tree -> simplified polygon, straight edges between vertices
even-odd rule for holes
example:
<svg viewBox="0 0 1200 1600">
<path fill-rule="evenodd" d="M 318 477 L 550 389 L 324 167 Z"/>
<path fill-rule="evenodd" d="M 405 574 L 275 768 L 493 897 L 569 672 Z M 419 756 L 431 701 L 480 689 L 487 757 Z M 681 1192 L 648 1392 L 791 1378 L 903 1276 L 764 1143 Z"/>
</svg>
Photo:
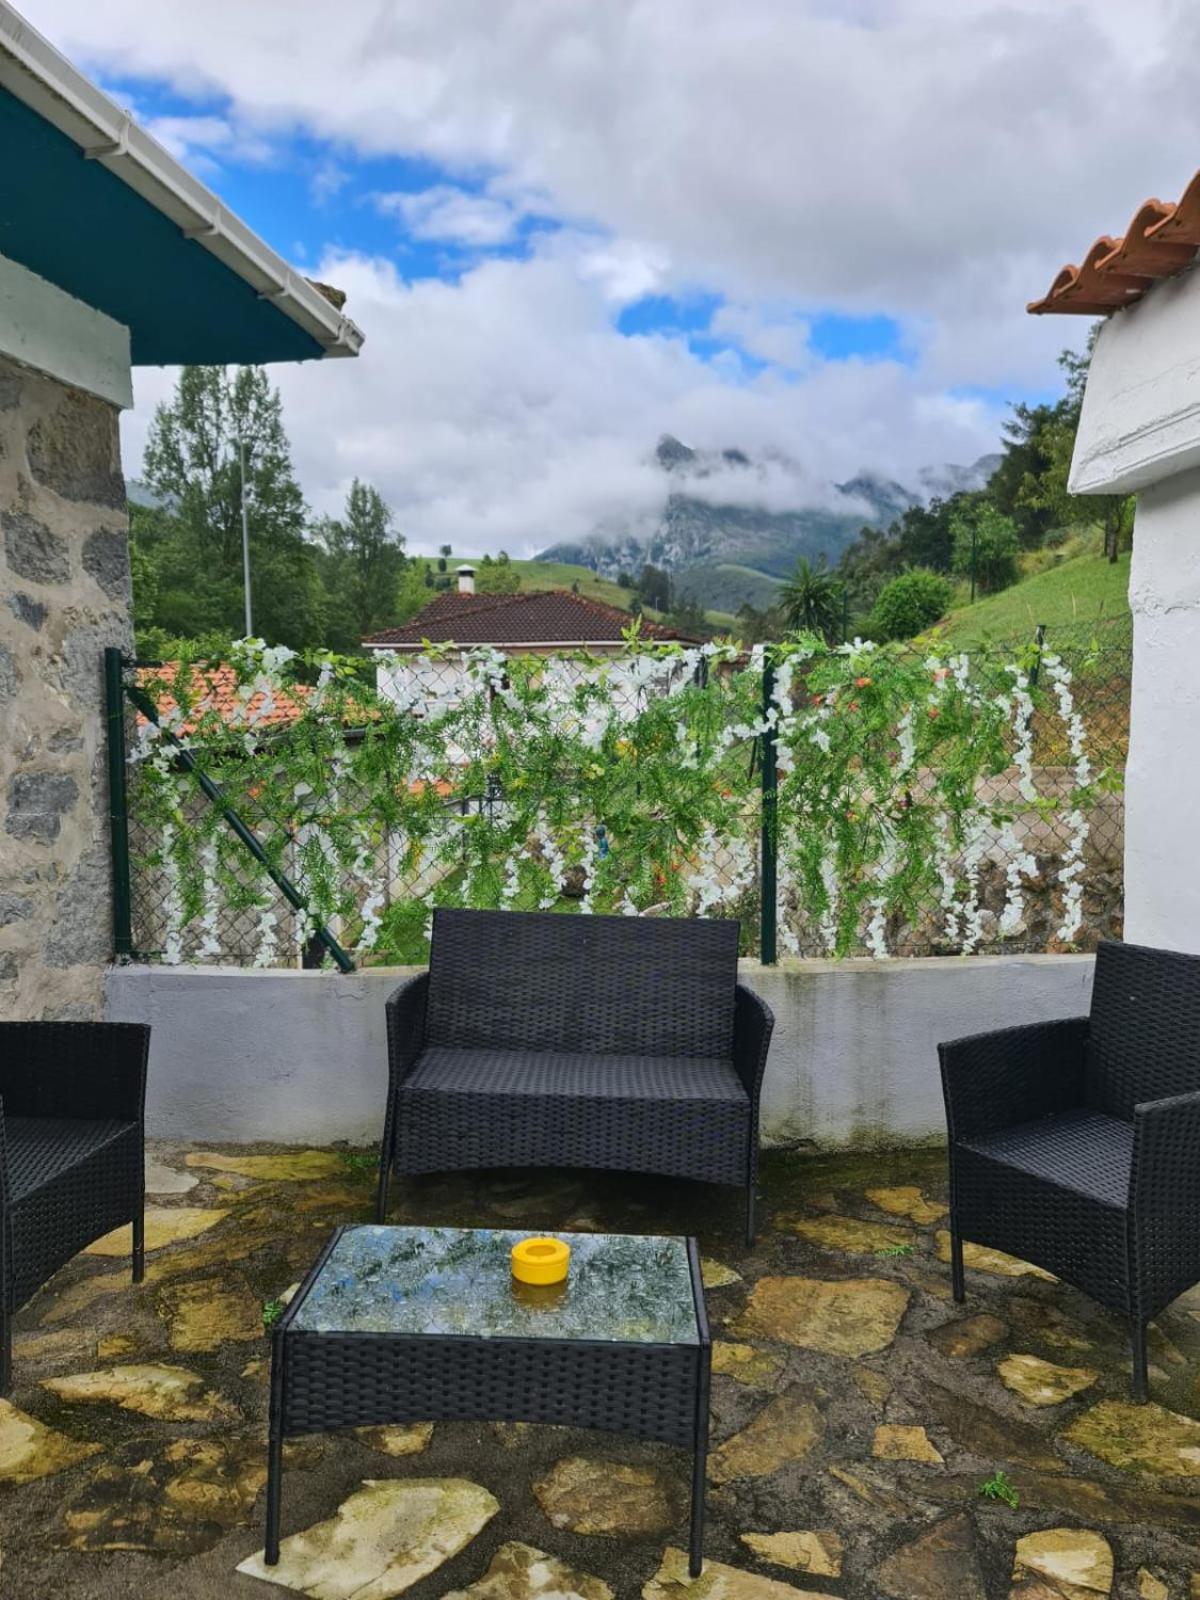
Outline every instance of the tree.
<svg viewBox="0 0 1200 1600">
<path fill-rule="evenodd" d="M 758 643 L 776 641 L 781 638 L 785 630 L 784 618 L 777 607 L 771 606 L 757 609 L 747 600 L 739 606 L 736 616 L 737 623 L 736 636 L 746 646 Z"/>
<path fill-rule="evenodd" d="M 876 600 L 867 622 L 867 630 L 872 638 L 880 642 L 911 638 L 923 632 L 939 620 L 949 608 L 953 593 L 952 584 L 941 574 L 924 569 L 914 569 L 895 578 L 885 585 Z"/>
<path fill-rule="evenodd" d="M 790 628 L 796 631 L 812 632 L 831 642 L 840 635 L 843 606 L 843 590 L 835 577 L 822 566 L 813 566 L 806 557 L 799 557 L 790 577 L 781 585 L 779 597 L 780 608 Z"/>
<path fill-rule="evenodd" d="M 327 519 L 319 529 L 326 555 L 326 587 L 331 601 L 327 641 L 336 650 L 355 652 L 364 636 L 395 623 L 400 578 L 407 565 L 402 538 L 392 527 L 392 512 L 377 489 L 355 478 L 348 493 L 344 515 L 339 519 Z"/>
<path fill-rule="evenodd" d="M 1087 376 L 1096 333 L 1094 327 L 1083 355 L 1066 349 L 1058 356 L 1059 365 L 1066 375 L 1067 392 L 1043 427 L 1044 466 L 1040 473 L 1026 472 L 1017 491 L 1017 504 L 1046 515 L 1053 527 L 1101 520 L 1104 537 L 1104 552 L 1111 563 L 1117 561 L 1123 532 L 1132 526 L 1134 497 L 1121 495 L 1075 496 L 1068 491 L 1069 476 Z"/>
<path fill-rule="evenodd" d="M 508 559 L 491 561 L 486 556 L 476 577 L 476 585 L 479 593 L 514 593 L 520 590 L 521 584 L 520 574 Z"/>
<path fill-rule="evenodd" d="M 637 591 L 643 606 L 666 612 L 671 606 L 671 583 L 669 574 L 664 570 L 648 563 L 643 566 L 637 586 Z"/>
<path fill-rule="evenodd" d="M 982 593 L 994 593 L 1010 585 L 1017 580 L 1019 541 L 1014 521 L 985 500 L 965 507 L 954 516 L 952 523 L 954 538 L 954 571 L 971 581 L 973 597 L 976 586 Z"/>
<path fill-rule="evenodd" d="M 245 459 L 254 632 L 270 641 L 300 647 L 321 642 L 325 607 L 313 549 L 305 540 L 306 507 L 294 473 L 279 397 L 260 368 L 184 367 L 172 397 L 157 407 L 149 432 L 143 470 L 145 481 L 168 509 L 169 529 L 158 541 L 156 623 L 187 637 L 218 627 L 243 634 L 241 450 Z"/>
</svg>

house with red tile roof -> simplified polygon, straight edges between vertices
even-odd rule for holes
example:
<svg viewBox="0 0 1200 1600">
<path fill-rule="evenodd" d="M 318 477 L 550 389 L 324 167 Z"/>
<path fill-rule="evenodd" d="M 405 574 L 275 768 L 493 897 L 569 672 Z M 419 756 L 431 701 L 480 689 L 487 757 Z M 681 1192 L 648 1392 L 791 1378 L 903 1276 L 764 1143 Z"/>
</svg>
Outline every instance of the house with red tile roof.
<svg viewBox="0 0 1200 1600">
<path fill-rule="evenodd" d="M 491 647 L 508 654 L 549 654 L 584 650 L 601 655 L 619 654 L 626 648 L 625 635 L 635 619 L 626 611 L 568 590 L 558 589 L 497 594 L 475 592 L 474 569 L 464 564 L 457 569 L 457 589 L 441 593 L 408 623 L 376 633 L 361 641 L 368 652 L 418 653 L 428 644 L 464 648 Z M 699 642 L 677 631 L 642 618 L 641 637 L 661 641 Z"/>
</svg>

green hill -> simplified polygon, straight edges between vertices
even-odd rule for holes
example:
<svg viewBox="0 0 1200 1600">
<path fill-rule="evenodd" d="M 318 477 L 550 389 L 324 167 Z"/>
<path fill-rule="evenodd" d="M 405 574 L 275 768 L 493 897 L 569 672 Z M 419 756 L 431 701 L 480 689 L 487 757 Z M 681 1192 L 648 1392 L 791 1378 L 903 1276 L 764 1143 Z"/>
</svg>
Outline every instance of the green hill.
<svg viewBox="0 0 1200 1600">
<path fill-rule="evenodd" d="M 577 585 L 579 594 L 625 610 L 629 609 L 631 591 L 583 566 L 553 561 L 514 559 L 509 563 L 519 577 L 521 591 L 533 591 L 559 588 L 568 590 Z M 706 615 L 711 626 L 722 629 L 731 628 L 734 620 L 730 614 L 709 610 Z M 471 560 L 479 569 L 479 559 L 455 555 L 449 562 L 451 573 L 460 562 Z M 662 613 L 646 607 L 646 615 L 653 620 L 660 620 Z"/>
<path fill-rule="evenodd" d="M 1007 590 L 952 610 L 944 625 L 944 637 L 956 645 L 968 648 L 986 640 L 1013 642 L 1031 636 L 1040 623 L 1049 630 L 1125 620 L 1129 617 L 1128 591 L 1130 558 L 1127 552 L 1113 565 L 1098 553 L 1071 554 L 1067 546 L 1060 561 L 1031 573 Z M 1058 552 L 1035 552 L 1039 565 Z"/>
</svg>

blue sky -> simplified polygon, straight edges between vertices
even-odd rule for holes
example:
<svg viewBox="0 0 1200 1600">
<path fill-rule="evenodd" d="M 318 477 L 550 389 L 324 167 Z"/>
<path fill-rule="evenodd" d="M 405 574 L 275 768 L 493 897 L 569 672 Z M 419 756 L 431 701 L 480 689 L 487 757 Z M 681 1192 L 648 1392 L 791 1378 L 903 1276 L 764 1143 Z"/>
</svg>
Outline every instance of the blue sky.
<svg viewBox="0 0 1200 1600">
<path fill-rule="evenodd" d="M 831 486 L 865 469 L 912 484 L 924 466 L 968 462 L 996 447 L 1009 403 L 1058 393 L 1057 351 L 1086 337 L 1082 319 L 1030 319 L 1024 308 L 1100 231 L 1118 232 L 1145 194 L 1178 195 L 1200 157 L 1200 111 L 1187 65 L 1200 49 L 1200 9 L 1152 0 L 1133 11 L 1096 0 L 1050 9 L 1040 0 L 738 0 L 555 0 L 343 0 L 321 27 L 278 0 L 210 0 L 190 6 L 119 0 L 23 0 L 34 25 L 107 87 L 286 259 L 342 288 L 366 342 L 357 361 L 274 369 L 303 488 L 315 511 L 338 510 L 355 475 L 380 487 L 412 547 L 521 551 L 658 516 L 664 495 L 653 446 L 664 431 L 702 449 L 740 448 L 757 466 L 712 490 L 776 509 L 828 503 Z M 135 473 L 150 417 L 175 375 L 143 369 L 123 435 Z"/>
<path fill-rule="evenodd" d="M 117 101 L 127 104 L 286 259 L 312 270 L 330 249 L 391 258 L 406 281 L 438 280 L 455 284 L 484 257 L 522 259 L 562 224 L 547 211 L 517 217 L 507 238 L 480 241 L 428 236 L 396 210 L 398 195 L 413 198 L 450 188 L 486 205 L 496 172 L 447 167 L 424 158 L 360 155 L 352 146 L 327 143 L 295 131 L 268 138 L 205 142 L 206 123 L 228 129 L 235 114 L 226 98 L 183 97 L 159 82 L 108 77 L 104 86 Z M 734 356 L 746 378 L 758 376 L 772 364 L 714 325 L 728 300 L 713 290 L 687 289 L 675 294 L 648 293 L 613 308 L 612 325 L 622 336 L 680 336 L 701 361 L 719 361 L 728 373 Z M 812 355 L 823 361 L 887 359 L 911 366 L 917 357 L 899 319 L 881 311 L 857 315 L 800 304 L 779 308 L 776 314 L 804 328 Z"/>
</svg>

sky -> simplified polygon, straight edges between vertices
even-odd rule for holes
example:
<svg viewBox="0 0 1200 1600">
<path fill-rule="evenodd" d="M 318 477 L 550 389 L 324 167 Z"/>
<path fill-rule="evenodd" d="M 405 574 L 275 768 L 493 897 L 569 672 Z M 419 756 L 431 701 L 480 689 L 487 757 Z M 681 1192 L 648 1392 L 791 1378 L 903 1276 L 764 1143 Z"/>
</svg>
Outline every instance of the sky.
<svg viewBox="0 0 1200 1600">
<path fill-rule="evenodd" d="M 1024 307 L 1101 232 L 1119 233 L 1144 197 L 1176 198 L 1200 162 L 1200 108 L 1192 68 L 1200 48 L 1200 7 L 1187 0 L 445 0 L 103 0 L 23 0 L 24 13 L 292 264 L 343 289 L 366 342 L 358 360 L 274 367 L 304 493 L 316 513 L 336 513 L 355 475 L 383 491 L 412 550 L 527 554 L 656 507 L 664 487 L 650 457 L 663 432 L 699 448 L 739 447 L 763 467 L 730 475 L 730 495 L 777 505 L 822 503 L 831 485 L 865 469 L 911 483 L 922 465 L 969 462 L 997 445 L 1010 402 L 1058 393 L 1057 352 L 1084 342 L 1087 319 L 1027 316 Z M 172 372 L 140 368 L 123 433 L 127 473 L 136 477 L 152 408 L 172 389 Z"/>
</svg>

